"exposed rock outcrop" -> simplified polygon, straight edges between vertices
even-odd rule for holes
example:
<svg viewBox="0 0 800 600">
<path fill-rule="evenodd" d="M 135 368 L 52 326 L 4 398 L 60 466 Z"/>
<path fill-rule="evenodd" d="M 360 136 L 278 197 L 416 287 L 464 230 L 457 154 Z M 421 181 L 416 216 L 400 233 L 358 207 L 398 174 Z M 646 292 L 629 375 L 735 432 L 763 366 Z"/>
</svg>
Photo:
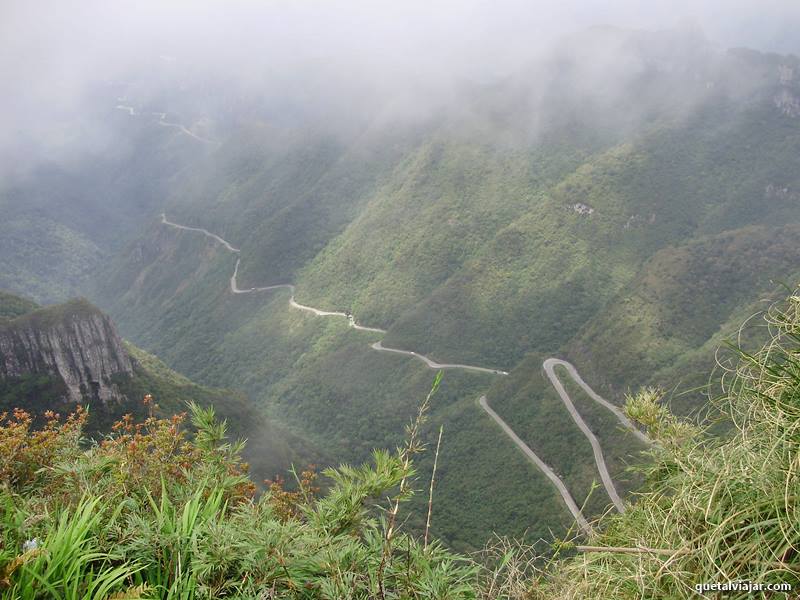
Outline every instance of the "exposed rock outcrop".
<svg viewBox="0 0 800 600">
<path fill-rule="evenodd" d="M 792 190 L 790 187 L 778 184 L 769 183 L 765 188 L 764 198 L 768 200 L 783 200 L 796 201 L 800 198 L 800 194 Z"/>
<path fill-rule="evenodd" d="M 581 203 L 576 203 L 571 206 L 572 210 L 577 213 L 583 215 L 590 215 L 594 213 L 594 208 L 585 204 Z"/>
<path fill-rule="evenodd" d="M 63 381 L 66 392 L 64 400 L 75 402 L 99 400 L 105 403 L 124 398 L 111 380 L 114 375 L 133 375 L 135 364 L 128 354 L 111 320 L 86 301 L 79 300 L 60 305 L 41 309 L 14 319 L 0 321 L 0 378 L 13 378 L 43 374 L 59 377 Z"/>
<path fill-rule="evenodd" d="M 788 90 L 784 89 L 774 96 L 774 100 L 775 106 L 784 114 L 790 117 L 795 118 L 800 117 L 800 98 Z"/>
</svg>

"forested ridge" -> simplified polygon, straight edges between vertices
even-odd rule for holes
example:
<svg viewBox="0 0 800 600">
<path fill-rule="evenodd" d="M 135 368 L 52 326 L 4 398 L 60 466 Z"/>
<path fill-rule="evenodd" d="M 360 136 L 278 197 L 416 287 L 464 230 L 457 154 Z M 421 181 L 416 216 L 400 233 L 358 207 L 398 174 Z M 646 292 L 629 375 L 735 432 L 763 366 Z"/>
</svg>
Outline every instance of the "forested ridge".
<svg viewBox="0 0 800 600">
<path fill-rule="evenodd" d="M 436 534 L 457 550 L 475 549 L 493 532 L 537 539 L 572 524 L 551 485 L 499 431 L 476 403 L 482 395 L 535 452 L 555 468 L 591 516 L 604 512 L 608 499 L 590 490 L 596 477 L 590 450 L 540 369 L 545 357 L 570 359 L 593 387 L 620 405 L 626 392 L 651 383 L 666 387 L 670 404 L 681 414 L 701 412 L 708 399 L 704 390 L 717 346 L 797 275 L 798 117 L 790 108 L 798 90 L 796 57 L 741 50 L 723 51 L 694 36 L 599 28 L 567 40 L 555 54 L 496 87 L 459 87 L 459 107 L 401 122 L 368 114 L 337 128 L 273 118 L 252 108 L 216 125 L 213 148 L 150 120 L 118 110 L 97 110 L 131 140 L 126 154 L 3 192 L 3 239 L 12 258 L 0 273 L 0 284 L 43 300 L 64 299 L 80 289 L 115 319 L 125 337 L 201 385 L 242 390 L 269 421 L 317 448 L 323 460 L 363 462 L 374 448 L 400 444 L 403 425 L 431 384 L 431 370 L 409 357 L 379 354 L 369 348 L 379 337 L 349 328 L 345 320 L 318 319 L 288 307 L 289 290 L 232 296 L 227 285 L 237 259 L 210 238 L 167 228 L 159 220 L 163 211 L 175 222 L 213 231 L 241 250 L 240 288 L 292 282 L 297 303 L 356 314 L 359 323 L 387 329 L 383 345 L 420 352 L 439 362 L 485 365 L 511 372 L 504 380 L 476 373 L 447 372 L 421 437 L 430 445 L 444 424 Z M 35 196 L 40 213 L 99 169 L 106 173 L 77 211 L 114 225 L 102 235 L 73 215 L 50 214 L 64 235 L 46 235 L 47 222 L 16 200 Z M 637 448 L 586 401 L 584 409 L 622 487 L 636 488 L 638 479 L 623 469 L 642 460 Z M 602 94 L 583 76 L 593 57 L 588 42 L 615 42 L 609 89 Z M 419 497 L 411 504 L 410 519 L 417 530 L 425 518 Z M 141 112 L 168 110 L 142 99 Z M 422 471 L 433 467 L 427 454 L 418 459 Z M 74 257 L 62 267 L 49 256 Z"/>
</svg>

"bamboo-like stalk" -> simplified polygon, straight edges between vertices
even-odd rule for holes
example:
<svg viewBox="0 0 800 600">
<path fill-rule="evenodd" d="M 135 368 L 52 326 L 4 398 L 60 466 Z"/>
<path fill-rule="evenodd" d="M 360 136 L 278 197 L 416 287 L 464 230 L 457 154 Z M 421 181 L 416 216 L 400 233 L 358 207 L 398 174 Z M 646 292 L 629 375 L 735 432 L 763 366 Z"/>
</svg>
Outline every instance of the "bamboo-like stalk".
<svg viewBox="0 0 800 600">
<path fill-rule="evenodd" d="M 576 550 L 583 553 L 600 552 L 616 553 L 635 554 L 650 554 L 672 556 L 684 554 L 688 552 L 687 548 L 675 550 L 671 549 L 651 548 L 642 546 L 636 547 L 593 546 L 576 546 Z"/>
<path fill-rule="evenodd" d="M 384 585 L 384 575 L 387 561 L 391 554 L 392 544 L 394 536 L 401 498 L 407 493 L 409 485 L 408 475 L 413 455 L 421 450 L 418 444 L 419 432 L 426 419 L 426 414 L 429 408 L 431 399 L 437 390 L 443 373 L 439 371 L 427 396 L 418 409 L 416 417 L 407 430 L 408 438 L 406 446 L 401 452 L 404 475 L 401 480 L 398 494 L 390 505 L 389 514 L 381 559 L 376 577 L 379 590 L 379 597 L 384 600 L 386 596 Z"/>
<path fill-rule="evenodd" d="M 427 549 L 428 544 L 430 527 L 431 523 L 432 509 L 433 492 L 440 448 L 443 432 L 443 425 L 440 425 L 431 478 L 429 490 L 428 506 L 424 538 L 424 549 Z"/>
</svg>

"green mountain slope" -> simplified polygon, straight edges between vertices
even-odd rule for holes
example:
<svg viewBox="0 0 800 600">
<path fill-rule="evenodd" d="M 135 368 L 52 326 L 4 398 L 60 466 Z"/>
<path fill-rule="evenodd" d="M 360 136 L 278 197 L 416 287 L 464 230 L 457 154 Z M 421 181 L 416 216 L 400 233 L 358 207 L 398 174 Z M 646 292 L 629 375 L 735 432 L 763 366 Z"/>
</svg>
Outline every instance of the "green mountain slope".
<svg viewBox="0 0 800 600">
<path fill-rule="evenodd" d="M 12 319 L 32 312 L 38 308 L 37 304 L 31 300 L 24 298 L 5 292 L 0 291 L 0 319 Z"/>
<path fill-rule="evenodd" d="M 481 360 L 500 365 L 513 365 L 527 350 L 555 351 L 634 278 L 644 260 L 662 246 L 697 236 L 747 224 L 796 222 L 800 216 L 800 205 L 791 201 L 761 202 L 766 187 L 773 183 L 774 173 L 783 173 L 776 185 L 793 187 L 786 179 L 796 168 L 796 155 L 786 149 L 800 145 L 798 120 L 785 117 L 768 105 L 760 111 L 734 116 L 734 123 L 716 128 L 699 118 L 676 130 L 663 129 L 590 159 L 537 199 L 530 202 L 524 215 L 506 225 L 461 268 L 455 268 L 447 280 L 420 302 L 413 298 L 395 310 L 407 310 L 393 325 L 386 343 L 461 360 Z M 395 255 L 375 277 L 389 283 L 380 296 L 401 297 L 407 281 L 390 277 L 394 264 L 426 264 L 426 254 L 413 244 L 390 245 Z M 595 209 L 592 214 L 579 214 L 570 207 L 580 203 Z M 444 245 L 463 247 L 456 233 Z M 715 156 L 714 149 L 730 146 L 723 157 Z M 410 222 L 426 222 L 413 213 L 407 217 Z M 441 220 L 428 229 L 446 229 Z M 563 298 L 570 298 L 569 310 L 564 310 Z"/>
<path fill-rule="evenodd" d="M 779 283 L 795 281 L 799 274 L 800 256 L 797 249 L 800 242 L 800 227 L 794 224 L 783 226 L 753 226 L 703 237 L 684 245 L 665 248 L 651 258 L 632 282 L 572 343 L 568 351 L 587 373 L 608 384 L 620 383 L 631 388 L 644 384 L 683 381 L 683 387 L 703 383 L 702 377 L 713 365 L 712 349 L 737 331 L 740 323 L 759 310 L 780 291 Z M 703 349 L 703 364 L 682 372 L 673 368 L 676 363 L 687 359 Z M 691 408 L 684 399 L 675 408 Z"/>
<path fill-rule="evenodd" d="M 590 384 L 602 387 L 615 402 L 628 387 L 664 381 L 674 370 L 709 364 L 718 338 L 780 280 L 796 274 L 797 181 L 800 120 L 791 107 L 799 86 L 782 75 L 797 59 L 742 51 L 720 53 L 708 46 L 602 31 L 597 36 L 621 36 L 620 51 L 635 68 L 610 74 L 621 84 L 604 96 L 581 79 L 586 56 L 565 54 L 548 75 L 544 99 L 509 84 L 498 93 L 483 89 L 466 92 L 462 110 L 436 116 L 418 130 L 371 125 L 340 136 L 259 125 L 236 134 L 214 154 L 178 175 L 164 209 L 174 222 L 210 229 L 242 250 L 237 257 L 201 234 L 167 228 L 153 219 L 137 240 L 105 265 L 96 299 L 116 317 L 125 335 L 199 382 L 244 389 L 274 421 L 321 444 L 328 456 L 359 461 L 370 447 L 394 443 L 433 373 L 414 358 L 377 354 L 368 347 L 381 336 L 348 329 L 343 319 L 316 317 L 289 307 L 286 289 L 232 296 L 227 286 L 237 259 L 241 257 L 240 288 L 294 282 L 297 302 L 328 310 L 353 312 L 360 323 L 388 329 L 382 344 L 426 354 L 441 362 L 461 362 L 513 371 L 508 380 L 449 371 L 430 427 L 443 421 L 456 454 L 442 486 L 447 516 L 438 526 L 453 532 L 474 528 L 456 541 L 476 544 L 482 531 L 534 535 L 565 525 L 565 514 L 548 482 L 513 448 L 474 403 L 484 392 L 509 425 L 565 477 L 574 495 L 584 498 L 595 475 L 590 450 L 540 373 L 542 359 L 554 354 L 573 359 Z M 612 458 L 611 470 L 624 480 L 623 465 L 636 459 L 636 446 L 615 435 L 617 426 L 576 397 Z M 474 467 L 496 502 L 462 511 L 456 492 Z M 601 512 L 608 503 L 596 491 L 588 512 Z M 475 457 L 489 435 L 498 448 Z M 533 503 L 530 494 L 548 494 L 553 504 Z M 697 397 L 687 397 L 685 409 L 697 408 Z M 690 296 L 697 309 L 682 311 Z"/>
<path fill-rule="evenodd" d="M 4 178 L 0 188 L 0 287 L 44 303 L 62 302 L 70 298 L 89 295 L 105 260 L 126 244 L 154 214 L 160 212 L 161 204 L 175 174 L 204 155 L 209 149 L 152 122 L 133 119 L 123 111 L 114 109 L 115 99 L 106 90 L 83 109 L 85 113 L 92 116 L 107 129 L 107 135 L 116 142 L 109 143 L 100 155 L 84 156 L 80 153 L 72 160 L 60 161 L 44 158 L 28 171 Z"/>
<path fill-rule="evenodd" d="M 285 477 L 287 469 L 293 465 L 300 467 L 325 460 L 317 447 L 302 437 L 291 433 L 265 417 L 242 392 L 229 389 L 211 388 L 197 384 L 167 367 L 161 360 L 128 343 L 127 347 L 138 367 L 133 377 L 120 383 L 121 390 L 130 398 L 141 398 L 150 393 L 160 408 L 160 414 L 169 415 L 186 411 L 186 403 L 191 400 L 204 407 L 212 406 L 220 420 L 227 420 L 231 437 L 247 439 L 244 455 L 251 468 L 252 477 L 257 484 L 276 477 Z"/>
<path fill-rule="evenodd" d="M 259 400 L 270 419 L 313 441 L 335 462 L 361 459 L 378 445 L 400 444 L 405 427 L 430 387 L 434 373 L 410 358 L 377 353 L 369 347 L 377 335 L 348 329 L 343 319 L 323 319 L 288 307 L 288 292 L 279 290 L 258 295 L 231 295 L 227 288 L 233 257 L 199 233 L 155 230 L 150 253 L 138 254 L 146 261 L 136 278 L 136 285 L 123 298 L 128 319 L 135 318 L 141 341 L 180 370 L 201 380 L 240 388 Z M 496 530 L 520 535 L 527 531 L 534 537 L 544 536 L 555 522 L 563 528 L 570 522 L 556 495 L 543 478 L 485 418 L 475 402 L 489 383 L 487 375 L 449 372 L 435 398 L 430 421 L 423 435 L 428 443 L 434 442 L 439 423 L 445 426 L 445 443 L 439 465 L 437 515 L 433 528 L 455 546 L 469 548 Z M 416 498 L 414 525 L 421 525 L 424 498 Z M 432 457 L 427 453 L 420 461 L 420 472 L 430 472 Z M 152 319 L 154 306 L 159 306 L 160 320 Z M 199 318 L 205 323 L 200 327 L 186 326 Z M 514 491 L 497 497 L 496 488 Z M 207 348 L 208 352 L 191 352 L 196 347 Z M 472 486 L 471 481 L 487 482 Z"/>
</svg>

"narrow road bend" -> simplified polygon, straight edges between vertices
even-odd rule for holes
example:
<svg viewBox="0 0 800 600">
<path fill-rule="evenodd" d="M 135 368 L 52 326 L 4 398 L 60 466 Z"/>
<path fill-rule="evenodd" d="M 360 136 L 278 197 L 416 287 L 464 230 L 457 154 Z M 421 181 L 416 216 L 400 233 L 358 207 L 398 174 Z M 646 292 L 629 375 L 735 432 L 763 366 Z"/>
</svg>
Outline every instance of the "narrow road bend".
<svg viewBox="0 0 800 600">
<path fill-rule="evenodd" d="M 617 407 L 600 396 L 582 379 L 572 364 L 560 359 L 548 358 L 542 363 L 545 373 L 574 421 L 591 445 L 598 470 L 607 493 L 618 511 L 624 512 L 624 505 L 617 492 L 607 468 L 599 442 L 580 415 L 554 371 L 556 365 L 566 369 L 568 375 L 596 402 L 614 414 L 618 421 L 644 443 L 649 444 L 654 443 L 637 428 Z M 585 533 L 590 533 L 591 529 L 563 482 L 513 431 L 489 406 L 484 395 L 478 402 L 486 413 L 498 423 L 503 431 L 548 478 L 558 490 L 577 523 Z M 290 306 L 319 316 L 331 316 L 347 318 L 350 328 L 382 334 L 387 330 L 359 325 L 351 314 L 338 311 L 327 311 L 298 303 L 295 299 L 295 285 L 286 283 L 243 289 L 238 287 L 237 280 L 241 259 L 237 258 L 233 274 L 230 279 L 230 291 L 234 294 L 247 294 L 284 288 L 291 291 Z M 508 375 L 507 371 L 478 366 L 455 363 L 439 363 L 428 357 L 417 352 L 387 347 L 378 341 L 370 346 L 375 351 L 399 354 L 418 359 L 431 369 L 457 369 L 499 375 Z M 230 252 L 240 255 L 240 250 L 221 237 L 203 228 L 185 226 L 172 222 L 162 212 L 161 221 L 164 225 L 181 230 L 201 233 L 225 247 Z M 117 106 L 135 115 L 133 107 Z"/>
<path fill-rule="evenodd" d="M 261 287 L 239 288 L 237 280 L 241 259 L 238 257 L 229 284 L 230 291 L 234 294 L 248 294 L 284 288 L 290 290 L 291 294 L 289 303 L 292 308 L 312 313 L 316 316 L 326 316 L 346 318 L 349 326 L 357 330 L 383 334 L 388 333 L 384 329 L 364 326 L 358 323 L 352 314 L 339 311 L 327 311 L 298 303 L 295 299 L 295 285 L 286 283 L 269 285 Z M 393 353 L 410 356 L 420 360 L 432 369 L 457 369 L 476 372 L 482 372 L 497 375 L 509 375 L 506 371 L 479 366 L 451 363 L 439 363 L 428 357 L 415 352 L 385 347 L 378 341 L 370 347 L 376 351 Z M 161 213 L 161 224 L 180 230 L 200 233 L 222 245 L 229 251 L 238 255 L 240 250 L 221 237 L 203 228 L 193 227 L 181 225 L 168 220 L 165 213 Z"/>
<path fill-rule="evenodd" d="M 162 112 L 157 112 L 145 113 L 137 112 L 135 108 L 127 105 L 119 104 L 114 108 L 125 111 L 131 116 L 140 116 L 143 114 L 148 114 L 159 117 L 157 123 L 161 126 L 174 128 L 198 141 L 209 144 L 217 144 L 217 141 L 199 136 L 180 123 L 172 122 L 166 120 L 166 113 Z"/>
<path fill-rule="evenodd" d="M 488 404 L 486 396 L 480 396 L 479 405 L 501 428 L 504 432 L 518 447 L 535 466 L 549 479 L 560 494 L 566 506 L 581 529 L 587 535 L 592 532 L 591 527 L 574 500 L 564 483 L 552 469 L 522 440 L 516 434 L 507 424 Z"/>
<path fill-rule="evenodd" d="M 566 407 L 570 415 L 580 430 L 590 443 L 593 451 L 595 462 L 601 477 L 602 482 L 608 495 L 619 512 L 624 512 L 624 505 L 617 492 L 612 479 L 610 475 L 598 440 L 591 430 L 579 414 L 561 382 L 555 375 L 553 371 L 553 363 L 549 363 L 546 359 L 544 363 L 544 368 L 548 378 L 560 397 L 562 402 Z"/>
</svg>

